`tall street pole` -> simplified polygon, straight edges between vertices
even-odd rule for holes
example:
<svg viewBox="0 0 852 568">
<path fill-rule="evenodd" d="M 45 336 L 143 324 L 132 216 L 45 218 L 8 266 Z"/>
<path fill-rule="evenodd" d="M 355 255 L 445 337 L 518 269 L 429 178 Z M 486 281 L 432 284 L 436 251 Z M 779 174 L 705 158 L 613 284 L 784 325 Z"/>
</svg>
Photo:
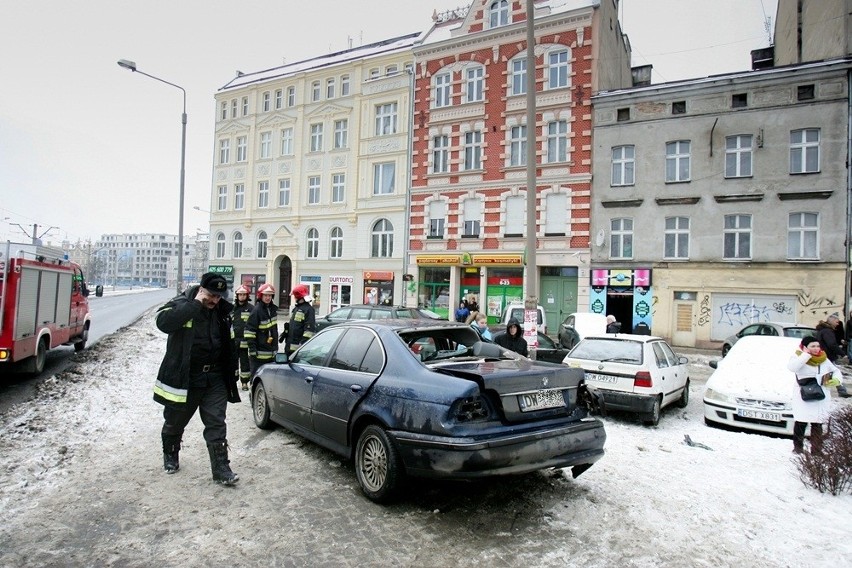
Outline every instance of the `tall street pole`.
<svg viewBox="0 0 852 568">
<path fill-rule="evenodd" d="M 526 289 L 524 330 L 528 332 L 529 322 L 532 317 L 533 329 L 537 331 L 538 303 L 537 291 L 538 287 L 536 250 L 537 244 L 536 204 L 537 192 L 536 174 L 537 170 L 536 157 L 537 140 L 536 107 L 535 44 L 534 21 L 534 0 L 527 0 L 526 5 L 526 104 L 527 108 L 526 119 L 526 151 L 526 184 L 527 188 L 526 217 L 525 285 Z M 536 359 L 537 333 L 534 333 L 532 342 L 529 349 L 529 358 Z"/>
</svg>

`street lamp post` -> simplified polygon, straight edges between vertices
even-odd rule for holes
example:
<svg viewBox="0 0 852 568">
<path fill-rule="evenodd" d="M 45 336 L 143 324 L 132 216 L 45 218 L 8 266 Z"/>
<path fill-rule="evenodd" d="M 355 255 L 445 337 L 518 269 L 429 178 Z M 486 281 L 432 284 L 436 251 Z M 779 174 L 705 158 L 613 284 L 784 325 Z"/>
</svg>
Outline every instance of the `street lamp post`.
<svg viewBox="0 0 852 568">
<path fill-rule="evenodd" d="M 186 90 L 180 86 L 144 72 L 138 70 L 135 62 L 123 59 L 116 63 L 121 67 L 136 72 L 155 80 L 177 88 L 181 90 L 183 95 L 183 110 L 181 118 L 182 126 L 181 158 L 180 181 L 179 212 L 178 249 L 176 288 L 180 294 L 183 282 L 184 230 L 184 211 L 185 177 L 185 157 L 187 116 L 186 111 Z"/>
</svg>

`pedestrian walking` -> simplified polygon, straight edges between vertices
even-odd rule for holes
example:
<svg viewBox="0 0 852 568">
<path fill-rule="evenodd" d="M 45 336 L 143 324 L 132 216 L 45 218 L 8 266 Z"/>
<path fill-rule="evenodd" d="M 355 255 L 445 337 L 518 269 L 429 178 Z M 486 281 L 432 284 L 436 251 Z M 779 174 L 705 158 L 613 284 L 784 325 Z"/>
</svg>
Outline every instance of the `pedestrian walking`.
<svg viewBox="0 0 852 568">
<path fill-rule="evenodd" d="M 224 485 L 233 485 L 239 478 L 229 467 L 226 419 L 227 402 L 241 402 L 237 385 L 237 359 L 234 344 L 230 339 L 232 305 L 224 298 L 227 293 L 227 283 L 221 275 L 205 272 L 199 285 L 192 286 L 185 293 L 174 298 L 158 309 L 155 325 L 162 331 L 168 334 L 166 350 L 154 387 L 154 400 L 164 406 L 162 436 L 165 473 L 172 474 L 179 470 L 179 451 L 185 427 L 198 409 L 204 426 L 203 435 L 207 444 L 213 480 Z"/>
<path fill-rule="evenodd" d="M 246 323 L 252 311 L 253 307 L 249 299 L 249 290 L 246 286 L 242 285 L 235 290 L 235 300 L 232 315 L 232 320 L 231 337 L 238 354 L 239 368 L 239 377 L 243 391 L 247 391 L 249 382 L 251 378 L 251 371 L 248 348 L 248 344 L 244 336 L 244 331 Z"/>
<path fill-rule="evenodd" d="M 812 453 L 820 451 L 823 432 L 823 424 L 827 423 L 831 410 L 831 401 L 829 387 L 840 385 L 842 381 L 842 373 L 830 360 L 815 336 L 807 336 L 802 339 L 801 344 L 788 361 L 788 369 L 795 373 L 796 378 L 792 399 L 792 410 L 794 419 L 793 446 L 793 453 L 802 453 L 804 449 L 804 437 L 807 426 L 811 426 L 810 444 Z M 816 385 L 814 395 L 808 395 L 805 391 L 808 387 L 808 382 Z"/>
<path fill-rule="evenodd" d="M 315 316 L 315 312 L 313 307 L 307 300 L 310 291 L 306 285 L 299 285 L 294 287 L 291 293 L 295 300 L 295 304 L 291 311 L 291 315 L 288 328 L 285 339 L 285 352 L 289 354 L 296 350 L 300 345 L 312 337 L 316 331 Z"/>
<path fill-rule="evenodd" d="M 258 288 L 260 299 L 255 305 L 246 322 L 244 334 L 248 347 L 251 377 L 255 374 L 260 366 L 273 361 L 277 351 L 278 341 L 277 312 L 278 306 L 272 301 L 276 290 L 271 284 L 265 283 Z"/>
</svg>

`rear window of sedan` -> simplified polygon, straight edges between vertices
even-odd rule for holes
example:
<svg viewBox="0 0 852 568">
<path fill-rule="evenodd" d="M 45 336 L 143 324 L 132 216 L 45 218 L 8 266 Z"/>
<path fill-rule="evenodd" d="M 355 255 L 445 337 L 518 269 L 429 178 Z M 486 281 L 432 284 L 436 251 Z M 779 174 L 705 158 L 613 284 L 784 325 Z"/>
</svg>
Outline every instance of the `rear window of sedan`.
<svg viewBox="0 0 852 568">
<path fill-rule="evenodd" d="M 640 365 L 643 363 L 643 350 L 641 342 L 619 339 L 587 338 L 580 341 L 576 347 L 569 353 L 568 357 L 576 359 L 583 359 L 604 362 L 615 362 Z"/>
<path fill-rule="evenodd" d="M 814 328 L 802 327 L 792 327 L 784 329 L 784 335 L 788 337 L 799 338 L 804 338 L 805 336 L 812 335 L 816 332 Z"/>
</svg>

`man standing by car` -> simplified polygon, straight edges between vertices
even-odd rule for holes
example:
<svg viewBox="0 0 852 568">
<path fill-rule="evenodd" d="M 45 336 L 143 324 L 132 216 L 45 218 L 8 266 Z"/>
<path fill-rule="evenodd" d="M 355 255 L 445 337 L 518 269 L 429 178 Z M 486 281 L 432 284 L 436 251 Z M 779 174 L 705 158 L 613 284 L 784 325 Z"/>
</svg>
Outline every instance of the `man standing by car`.
<svg viewBox="0 0 852 568">
<path fill-rule="evenodd" d="M 254 307 L 249 300 L 249 291 L 246 286 L 242 285 L 235 290 L 235 301 L 232 316 L 233 323 L 232 324 L 231 337 L 239 356 L 239 377 L 243 391 L 248 391 L 248 383 L 251 378 L 251 369 L 248 351 L 248 345 L 244 335 L 244 331 L 246 323 Z"/>
<path fill-rule="evenodd" d="M 299 285 L 294 287 L 291 293 L 295 300 L 295 304 L 291 311 L 291 315 L 289 323 L 289 327 L 286 338 L 285 351 L 288 355 L 297 349 L 299 345 L 305 342 L 313 336 L 316 330 L 315 316 L 314 307 L 305 299 L 309 294 L 309 290 L 307 286 L 303 285 Z"/>
<path fill-rule="evenodd" d="M 827 316 L 826 321 L 819 321 L 815 327 L 817 331 L 817 339 L 823 351 L 831 363 L 836 364 L 842 355 L 842 350 L 837 341 L 837 330 L 842 324 L 838 316 L 834 314 Z M 838 395 L 843 398 L 848 398 L 851 396 L 844 385 L 839 385 L 837 388 Z"/>
<path fill-rule="evenodd" d="M 500 346 L 515 352 L 523 356 L 528 356 L 528 347 L 518 320 L 514 318 L 510 318 L 505 333 L 495 336 L 494 342 Z"/>
<path fill-rule="evenodd" d="M 272 302 L 276 290 L 271 284 L 265 283 L 259 287 L 260 300 L 255 305 L 246 323 L 244 334 L 248 347 L 251 374 L 253 377 L 260 366 L 273 361 L 278 346 L 277 305 Z"/>
<path fill-rule="evenodd" d="M 178 471 L 180 442 L 185 428 L 198 408 L 204 425 L 203 435 L 208 445 L 213 481 L 225 485 L 233 485 L 239 478 L 229 467 L 227 439 L 226 410 L 228 402 L 240 402 L 236 381 L 237 365 L 236 354 L 230 336 L 232 305 L 223 298 L 227 293 L 227 281 L 219 274 L 207 273 L 202 276 L 200 284 L 189 288 L 185 293 L 174 298 L 159 309 L 156 316 L 156 326 L 168 335 L 166 350 L 154 388 L 154 400 L 164 406 L 162 436 L 165 472 L 171 474 Z"/>
</svg>

